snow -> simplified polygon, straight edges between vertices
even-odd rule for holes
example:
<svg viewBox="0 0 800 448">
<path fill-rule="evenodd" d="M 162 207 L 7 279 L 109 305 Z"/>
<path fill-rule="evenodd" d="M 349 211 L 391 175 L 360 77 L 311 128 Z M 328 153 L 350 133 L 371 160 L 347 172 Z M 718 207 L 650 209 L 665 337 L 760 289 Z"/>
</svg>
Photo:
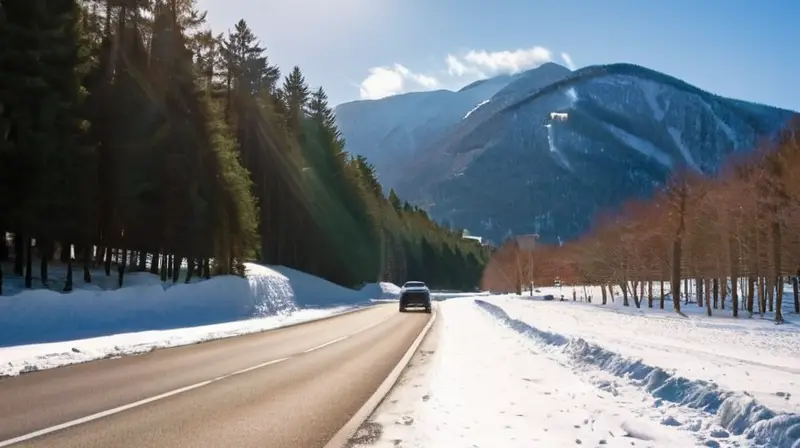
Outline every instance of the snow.
<svg viewBox="0 0 800 448">
<path fill-rule="evenodd" d="M 614 125 L 608 123 L 604 123 L 605 127 L 620 141 L 644 155 L 655 160 L 668 168 L 672 168 L 673 163 L 670 157 L 652 143 L 644 139 L 634 135 Z M 685 153 L 684 156 L 689 157 Z"/>
<path fill-rule="evenodd" d="M 667 129 L 670 135 L 679 149 L 681 154 L 689 165 L 690 166 L 697 171 L 700 172 L 701 170 L 699 166 L 694 159 L 690 151 L 683 142 L 682 137 L 682 131 L 676 128 L 669 126 Z"/>
<path fill-rule="evenodd" d="M 24 290 L 12 296 L 0 296 L 0 376 L 16 374 L 104 358 L 141 353 L 160 348 L 187 344 L 262 331 L 298 322 L 312 320 L 373 304 L 375 300 L 397 297 L 399 287 L 386 283 L 365 285 L 361 290 L 349 289 L 308 274 L 281 266 L 270 267 L 248 263 L 246 278 L 234 276 L 219 276 L 189 284 L 162 283 L 157 276 L 145 273 L 134 274 L 126 277 L 126 287 L 114 290 L 104 290 L 97 285 L 104 283 L 98 275 L 94 285 L 77 284 L 73 292 L 65 294 L 45 289 Z"/>
<path fill-rule="evenodd" d="M 490 102 L 490 99 L 486 99 L 482 101 L 481 101 L 466 113 L 463 118 L 464 120 L 466 119 L 474 112 L 479 108 L 484 105 Z"/>
<path fill-rule="evenodd" d="M 547 130 L 547 137 L 549 149 L 551 153 L 555 154 L 558 162 L 565 168 L 571 171 L 574 171 L 566 158 L 562 152 L 556 147 L 555 142 L 554 129 L 552 124 L 550 122 L 544 126 Z"/>
<path fill-rule="evenodd" d="M 438 304 L 437 312 L 440 319 L 396 387 L 357 434 L 355 446 L 451 447 L 588 446 L 685 447 L 689 446 L 800 448 L 800 416 L 797 403 L 800 330 L 794 323 L 778 326 L 761 319 L 668 315 L 662 311 L 624 310 L 615 304 L 605 307 L 570 301 L 547 301 L 509 296 L 455 298 Z"/>
<path fill-rule="evenodd" d="M 644 96 L 646 101 L 653 112 L 654 119 L 659 122 L 663 121 L 666 114 L 666 109 L 662 108 L 658 101 L 660 95 L 664 89 L 663 86 L 652 81 L 642 79 L 637 82 Z"/>
</svg>

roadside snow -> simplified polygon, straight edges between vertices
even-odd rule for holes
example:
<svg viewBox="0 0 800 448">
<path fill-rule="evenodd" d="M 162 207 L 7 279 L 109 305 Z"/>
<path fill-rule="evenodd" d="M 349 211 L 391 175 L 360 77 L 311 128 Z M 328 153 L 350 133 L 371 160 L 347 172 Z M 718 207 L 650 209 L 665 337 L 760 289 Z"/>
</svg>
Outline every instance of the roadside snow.
<svg viewBox="0 0 800 448">
<path fill-rule="evenodd" d="M 188 284 L 161 283 L 157 276 L 142 273 L 130 276 L 131 285 L 115 290 L 104 290 L 94 284 L 65 294 L 45 289 L 25 290 L 13 296 L 0 296 L 0 376 L 55 367 L 103 358 L 141 353 L 160 348 L 187 344 L 267 330 L 292 323 L 317 319 L 374 303 L 373 299 L 391 297 L 396 286 L 389 284 L 370 284 L 359 290 L 348 289 L 314 276 L 281 266 L 269 267 L 247 263 L 247 278 L 223 276 Z"/>
<path fill-rule="evenodd" d="M 13 376 L 19 374 L 101 359 L 114 358 L 145 353 L 157 349 L 191 344 L 269 330 L 295 323 L 314 320 L 349 310 L 348 306 L 326 309 L 299 310 L 289 314 L 187 328 L 117 334 L 92 338 L 59 342 L 6 347 L 0 348 L 0 376 Z"/>
<path fill-rule="evenodd" d="M 628 357 L 641 359 L 645 364 L 662 367 L 689 379 L 713 382 L 730 391 L 750 395 L 774 411 L 800 414 L 800 321 L 784 307 L 788 324 L 778 325 L 757 316 L 750 318 L 743 311 L 737 319 L 731 318 L 730 303 L 726 304 L 727 310 L 713 310 L 716 316 L 707 318 L 705 308 L 692 303 L 681 307 L 686 317 L 678 315 L 671 310 L 640 308 L 621 306 L 621 300 L 606 305 L 571 302 L 571 293 L 564 288 L 567 300 L 563 302 L 504 300 L 503 308 L 511 316 L 544 331 L 554 332 L 569 337 L 578 337 Z M 542 288 L 542 294 L 554 294 L 555 288 Z M 593 295 L 596 301 L 600 291 Z"/>
<path fill-rule="evenodd" d="M 513 295 L 452 299 L 438 305 L 440 320 L 397 386 L 358 433 L 353 446 L 456 447 L 587 446 L 688 447 L 694 446 L 800 448 L 800 417 L 798 413 L 800 328 L 793 324 L 777 326 L 765 320 L 670 316 L 657 312 L 636 312 L 573 302 L 523 300 Z"/>
<path fill-rule="evenodd" d="M 352 447 L 489 447 L 493 448 L 542 447 L 550 448 L 583 446 L 636 447 L 668 446 L 684 448 L 694 446 L 694 439 L 691 435 L 641 416 L 627 408 L 628 400 L 586 382 L 560 359 L 552 357 L 534 341 L 502 324 L 476 305 L 477 298 L 459 298 L 442 302 L 438 307 L 439 321 L 397 386 L 353 439 Z"/>
</svg>

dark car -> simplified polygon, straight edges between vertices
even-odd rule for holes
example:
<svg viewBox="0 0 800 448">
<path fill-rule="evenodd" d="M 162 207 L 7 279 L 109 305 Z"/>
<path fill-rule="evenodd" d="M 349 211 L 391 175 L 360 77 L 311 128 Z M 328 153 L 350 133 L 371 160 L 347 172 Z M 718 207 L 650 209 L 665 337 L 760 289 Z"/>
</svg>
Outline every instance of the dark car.
<svg viewBox="0 0 800 448">
<path fill-rule="evenodd" d="M 409 281 L 402 286 L 400 299 L 399 302 L 399 311 L 404 312 L 410 307 L 420 307 L 424 308 L 425 312 L 430 313 L 432 308 L 431 303 L 430 291 L 424 282 L 416 281 Z"/>
</svg>

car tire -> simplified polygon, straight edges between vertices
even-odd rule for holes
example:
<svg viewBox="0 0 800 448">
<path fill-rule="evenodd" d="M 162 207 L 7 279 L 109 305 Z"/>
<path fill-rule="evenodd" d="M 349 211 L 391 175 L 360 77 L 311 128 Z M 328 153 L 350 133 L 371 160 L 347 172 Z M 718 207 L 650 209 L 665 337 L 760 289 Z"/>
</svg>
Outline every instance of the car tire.
<svg viewBox="0 0 800 448">
<path fill-rule="evenodd" d="M 426 307 L 425 310 L 426 313 L 430 314 L 432 312 L 432 308 L 430 307 Z"/>
<path fill-rule="evenodd" d="M 406 312 L 406 309 L 402 307 L 400 307 L 399 310 L 399 312 Z"/>
</svg>

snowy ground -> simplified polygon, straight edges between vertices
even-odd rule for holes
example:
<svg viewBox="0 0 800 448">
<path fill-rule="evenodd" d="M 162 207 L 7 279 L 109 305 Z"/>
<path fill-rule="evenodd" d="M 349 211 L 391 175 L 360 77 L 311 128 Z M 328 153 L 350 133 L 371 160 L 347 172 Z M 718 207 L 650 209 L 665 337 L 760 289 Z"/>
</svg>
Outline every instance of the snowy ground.
<svg viewBox="0 0 800 448">
<path fill-rule="evenodd" d="M 284 267 L 268 267 L 249 263 L 247 277 L 222 276 L 189 284 L 161 283 L 157 276 L 141 272 L 129 276 L 125 287 L 118 289 L 103 289 L 105 276 L 100 275 L 89 285 L 78 284 L 75 291 L 65 294 L 45 289 L 23 290 L 12 296 L 0 296 L 0 377 L 98 359 L 146 352 L 151 350 L 262 331 L 298 322 L 312 320 L 373 304 L 374 300 L 394 297 L 400 292 L 397 286 L 385 283 L 367 285 L 360 290 L 348 289 L 307 274 Z"/>
<path fill-rule="evenodd" d="M 629 312 L 572 302 L 525 300 L 510 295 L 451 299 L 438 304 L 439 321 L 395 389 L 355 437 L 353 446 L 404 447 L 560 447 L 564 446 L 687 447 L 755 447 L 800 448 L 800 374 L 800 328 L 792 324 L 778 326 L 761 319 L 688 318 L 648 312 Z"/>
</svg>

